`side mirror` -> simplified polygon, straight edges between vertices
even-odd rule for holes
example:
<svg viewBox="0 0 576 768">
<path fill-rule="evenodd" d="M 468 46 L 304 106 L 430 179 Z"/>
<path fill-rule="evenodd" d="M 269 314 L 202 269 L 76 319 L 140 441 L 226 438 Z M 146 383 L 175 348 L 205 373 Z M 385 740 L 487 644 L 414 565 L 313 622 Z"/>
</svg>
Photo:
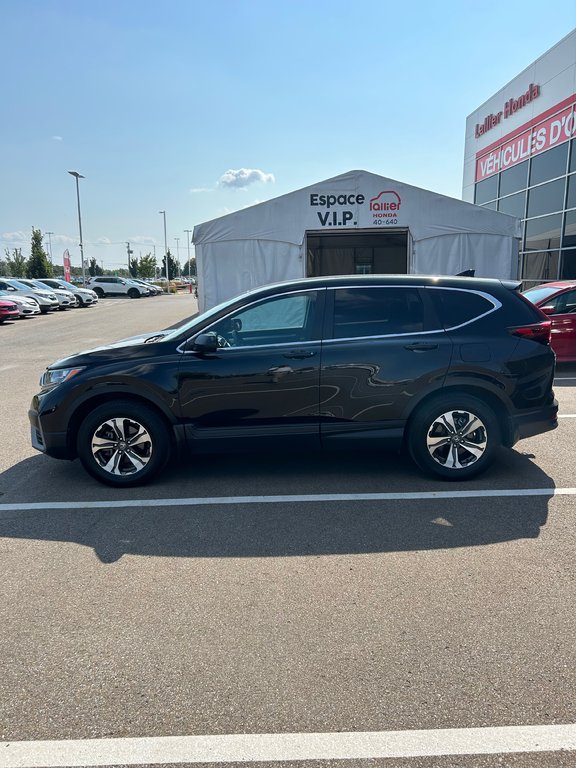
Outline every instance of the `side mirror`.
<svg viewBox="0 0 576 768">
<path fill-rule="evenodd" d="M 217 334 L 213 332 L 206 333 L 203 333 L 196 337 L 196 339 L 189 343 L 190 349 L 202 353 L 215 353 L 218 349 L 218 341 Z"/>
<path fill-rule="evenodd" d="M 547 315 L 551 315 L 555 314 L 557 310 L 554 306 L 544 306 L 539 308 L 543 313 Z"/>
</svg>

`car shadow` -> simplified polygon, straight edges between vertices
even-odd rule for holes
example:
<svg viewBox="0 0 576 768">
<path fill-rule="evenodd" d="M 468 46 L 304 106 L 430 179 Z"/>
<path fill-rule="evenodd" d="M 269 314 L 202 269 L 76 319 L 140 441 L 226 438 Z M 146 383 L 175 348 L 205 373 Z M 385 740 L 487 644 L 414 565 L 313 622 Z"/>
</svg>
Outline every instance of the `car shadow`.
<svg viewBox="0 0 576 768">
<path fill-rule="evenodd" d="M 202 457 L 172 467 L 151 487 L 118 490 L 105 487 L 87 477 L 78 462 L 58 462 L 43 456 L 28 458 L 0 475 L 0 536 L 8 538 L 69 542 L 92 548 L 102 563 L 113 563 L 126 554 L 161 557 L 222 558 L 310 556 L 396 552 L 478 546 L 536 537 L 547 522 L 549 495 L 482 496 L 482 490 L 534 488 L 554 489 L 553 480 L 532 461 L 532 455 L 503 450 L 500 458 L 488 473 L 468 483 L 451 483 L 424 478 L 406 460 L 392 454 L 384 460 L 371 454 L 330 455 Z M 461 491 L 479 492 L 471 497 L 382 500 L 293 500 L 287 497 L 269 504 L 246 499 L 247 496 L 278 496 L 406 492 Z M 74 509 L 56 509 L 42 506 L 57 503 L 74 502 Z M 9 509 L 30 502 L 40 504 L 38 509 Z M 184 499 L 182 505 L 168 505 L 165 500 Z M 32 493 L 30 476 L 41 493 Z M 130 501 L 132 506 L 117 506 L 121 501 Z M 90 501 L 98 501 L 98 508 L 89 508 Z"/>
</svg>

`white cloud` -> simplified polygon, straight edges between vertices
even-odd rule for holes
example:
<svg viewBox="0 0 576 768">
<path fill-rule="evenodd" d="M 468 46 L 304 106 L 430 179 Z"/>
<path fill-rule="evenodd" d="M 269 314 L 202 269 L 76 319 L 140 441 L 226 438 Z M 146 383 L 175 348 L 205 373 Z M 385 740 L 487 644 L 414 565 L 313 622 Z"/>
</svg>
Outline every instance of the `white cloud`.
<svg viewBox="0 0 576 768">
<path fill-rule="evenodd" d="M 197 188 L 193 188 L 189 189 L 189 194 L 194 194 L 198 193 L 211 192 L 215 190 L 212 188 L 199 187 Z"/>
<path fill-rule="evenodd" d="M 231 169 L 224 173 L 219 180 L 219 184 L 226 187 L 242 189 L 247 187 L 252 184 L 257 182 L 264 183 L 273 183 L 275 180 L 273 173 L 267 173 L 258 169 L 252 169 L 242 168 L 235 170 Z"/>
<path fill-rule="evenodd" d="M 150 236 L 137 235 L 130 237 L 129 236 L 128 240 L 131 244 L 140 245 L 156 245 L 156 240 Z"/>
<path fill-rule="evenodd" d="M 0 233 L 0 238 L 2 242 L 9 243 L 14 243 L 18 244 L 24 242 L 28 242 L 32 239 L 30 233 L 25 233 L 21 231 L 15 232 L 8 232 Z"/>
<path fill-rule="evenodd" d="M 53 137 L 52 135 L 52 140 L 60 142 L 64 141 L 62 136 L 54 135 Z"/>
</svg>

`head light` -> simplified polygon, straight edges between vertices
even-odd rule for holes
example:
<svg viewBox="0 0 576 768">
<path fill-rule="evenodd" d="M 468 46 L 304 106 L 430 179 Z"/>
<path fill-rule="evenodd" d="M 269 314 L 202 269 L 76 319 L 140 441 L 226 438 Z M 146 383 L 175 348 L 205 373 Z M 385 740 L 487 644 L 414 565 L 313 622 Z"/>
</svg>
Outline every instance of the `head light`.
<svg viewBox="0 0 576 768">
<path fill-rule="evenodd" d="M 68 380 L 84 369 L 81 367 L 76 367 L 78 368 L 62 369 L 47 369 L 42 375 L 40 379 L 40 386 L 43 391 L 47 391 Z"/>
</svg>

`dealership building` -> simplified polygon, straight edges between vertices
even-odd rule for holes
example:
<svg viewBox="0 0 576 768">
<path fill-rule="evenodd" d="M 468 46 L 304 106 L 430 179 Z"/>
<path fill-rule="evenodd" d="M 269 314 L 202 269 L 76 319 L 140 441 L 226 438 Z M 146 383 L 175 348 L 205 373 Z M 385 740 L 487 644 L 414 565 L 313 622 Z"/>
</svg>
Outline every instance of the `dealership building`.
<svg viewBox="0 0 576 768">
<path fill-rule="evenodd" d="M 576 278 L 576 30 L 574 30 L 477 109 L 467 118 L 463 183 L 463 199 L 489 209 L 521 218 L 522 226 L 517 273 L 528 285 L 549 280 Z"/>
</svg>

